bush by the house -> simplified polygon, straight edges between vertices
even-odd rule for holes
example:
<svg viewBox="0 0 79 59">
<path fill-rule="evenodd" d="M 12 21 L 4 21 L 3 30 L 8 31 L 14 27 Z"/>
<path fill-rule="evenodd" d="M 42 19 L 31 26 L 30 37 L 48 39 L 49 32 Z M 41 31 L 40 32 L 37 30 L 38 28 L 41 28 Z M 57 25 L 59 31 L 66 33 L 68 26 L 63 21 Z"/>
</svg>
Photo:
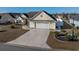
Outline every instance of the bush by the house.
<svg viewBox="0 0 79 59">
<path fill-rule="evenodd" d="M 13 23 L 10 27 L 13 29 L 17 28 L 16 27 L 15 23 L 14 25 Z"/>
<path fill-rule="evenodd" d="M 77 37 L 78 36 L 73 34 L 69 34 L 66 36 L 69 41 L 78 41 Z"/>
</svg>

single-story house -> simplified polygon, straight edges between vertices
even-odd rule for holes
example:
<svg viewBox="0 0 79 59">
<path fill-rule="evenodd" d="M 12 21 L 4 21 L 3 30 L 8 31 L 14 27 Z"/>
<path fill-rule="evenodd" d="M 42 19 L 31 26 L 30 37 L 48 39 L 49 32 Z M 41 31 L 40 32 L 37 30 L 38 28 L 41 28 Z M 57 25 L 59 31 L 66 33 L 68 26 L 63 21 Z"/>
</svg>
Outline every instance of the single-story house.
<svg viewBox="0 0 79 59">
<path fill-rule="evenodd" d="M 1 13 L 0 16 L 0 23 L 5 23 L 10 22 L 14 22 L 14 18 L 11 16 L 9 15 L 11 14 L 5 13 Z"/>
<path fill-rule="evenodd" d="M 56 19 L 51 15 L 45 11 L 38 11 L 36 12 L 30 12 L 26 14 L 25 14 L 28 18 L 27 23 L 28 21 L 27 25 L 28 23 L 29 28 L 42 29 L 56 29 Z"/>
<path fill-rule="evenodd" d="M 15 24 L 26 24 L 27 16 L 26 16 L 22 13 L 9 13 L 11 17 L 12 15 L 12 18 L 16 19 L 14 20 Z"/>
<path fill-rule="evenodd" d="M 0 16 L 0 24 L 8 23 L 8 22 L 12 23 L 19 24 L 23 23 L 24 24 L 26 19 L 28 18 L 23 14 L 21 13 L 1 13 Z"/>
</svg>

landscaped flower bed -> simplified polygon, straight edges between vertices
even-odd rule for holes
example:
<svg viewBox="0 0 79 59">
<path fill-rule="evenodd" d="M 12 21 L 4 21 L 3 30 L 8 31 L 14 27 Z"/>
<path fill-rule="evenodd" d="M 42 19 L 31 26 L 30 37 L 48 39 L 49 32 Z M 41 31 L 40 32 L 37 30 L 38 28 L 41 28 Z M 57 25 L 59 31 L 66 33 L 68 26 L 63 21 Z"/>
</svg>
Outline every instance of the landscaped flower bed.
<svg viewBox="0 0 79 59">
<path fill-rule="evenodd" d="M 71 31 L 66 31 L 64 30 L 60 32 L 55 32 L 55 37 L 60 40 L 67 41 L 78 41 L 79 39 L 79 32 L 76 33 L 75 30 L 73 33 L 71 29 Z M 77 29 L 77 31 L 78 31 L 78 30 Z"/>
<path fill-rule="evenodd" d="M 66 41 L 60 40 L 55 37 L 55 33 L 54 32 L 50 32 L 47 42 L 47 43 L 50 47 L 59 49 L 72 50 L 79 50 L 79 41 L 67 41 L 69 40 Z"/>
</svg>

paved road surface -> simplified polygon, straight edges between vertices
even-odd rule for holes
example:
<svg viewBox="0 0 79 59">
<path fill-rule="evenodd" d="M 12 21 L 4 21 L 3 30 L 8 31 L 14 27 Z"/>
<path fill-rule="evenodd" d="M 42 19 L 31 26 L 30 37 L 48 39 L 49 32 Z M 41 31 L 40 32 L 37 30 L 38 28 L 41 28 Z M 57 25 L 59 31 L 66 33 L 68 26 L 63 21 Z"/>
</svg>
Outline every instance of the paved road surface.
<svg viewBox="0 0 79 59">
<path fill-rule="evenodd" d="M 42 29 L 33 29 L 29 31 L 24 34 L 15 40 L 9 42 L 6 44 L 15 44 L 27 46 L 31 46 L 35 47 L 46 48 L 51 49 L 47 44 L 46 42 L 49 35 L 50 30 Z"/>
<path fill-rule="evenodd" d="M 20 45 L 16 45 L 8 44 L 0 44 L 0 51 L 53 51 L 51 49 L 47 49 L 36 47 L 25 46 L 25 47 Z"/>
<path fill-rule="evenodd" d="M 5 44 L 1 44 L 0 42 L 0 51 L 64 51 L 64 49 L 47 49 L 45 48 L 46 49 L 37 47 L 23 46 L 19 45 Z"/>
</svg>

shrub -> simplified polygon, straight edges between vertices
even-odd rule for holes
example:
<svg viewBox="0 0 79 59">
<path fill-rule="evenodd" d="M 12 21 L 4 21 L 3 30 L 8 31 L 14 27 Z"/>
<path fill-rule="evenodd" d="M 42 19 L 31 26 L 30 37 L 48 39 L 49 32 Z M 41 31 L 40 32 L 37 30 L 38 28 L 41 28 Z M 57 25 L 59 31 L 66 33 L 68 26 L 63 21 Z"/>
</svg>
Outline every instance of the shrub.
<svg viewBox="0 0 79 59">
<path fill-rule="evenodd" d="M 78 35 L 68 35 L 66 36 L 69 41 L 78 41 L 77 36 Z"/>
<path fill-rule="evenodd" d="M 69 41 L 70 40 L 72 39 L 71 35 L 67 35 L 66 37 Z"/>
<path fill-rule="evenodd" d="M 11 24 L 11 28 L 14 29 L 17 27 L 13 24 L 12 26 Z"/>
</svg>

